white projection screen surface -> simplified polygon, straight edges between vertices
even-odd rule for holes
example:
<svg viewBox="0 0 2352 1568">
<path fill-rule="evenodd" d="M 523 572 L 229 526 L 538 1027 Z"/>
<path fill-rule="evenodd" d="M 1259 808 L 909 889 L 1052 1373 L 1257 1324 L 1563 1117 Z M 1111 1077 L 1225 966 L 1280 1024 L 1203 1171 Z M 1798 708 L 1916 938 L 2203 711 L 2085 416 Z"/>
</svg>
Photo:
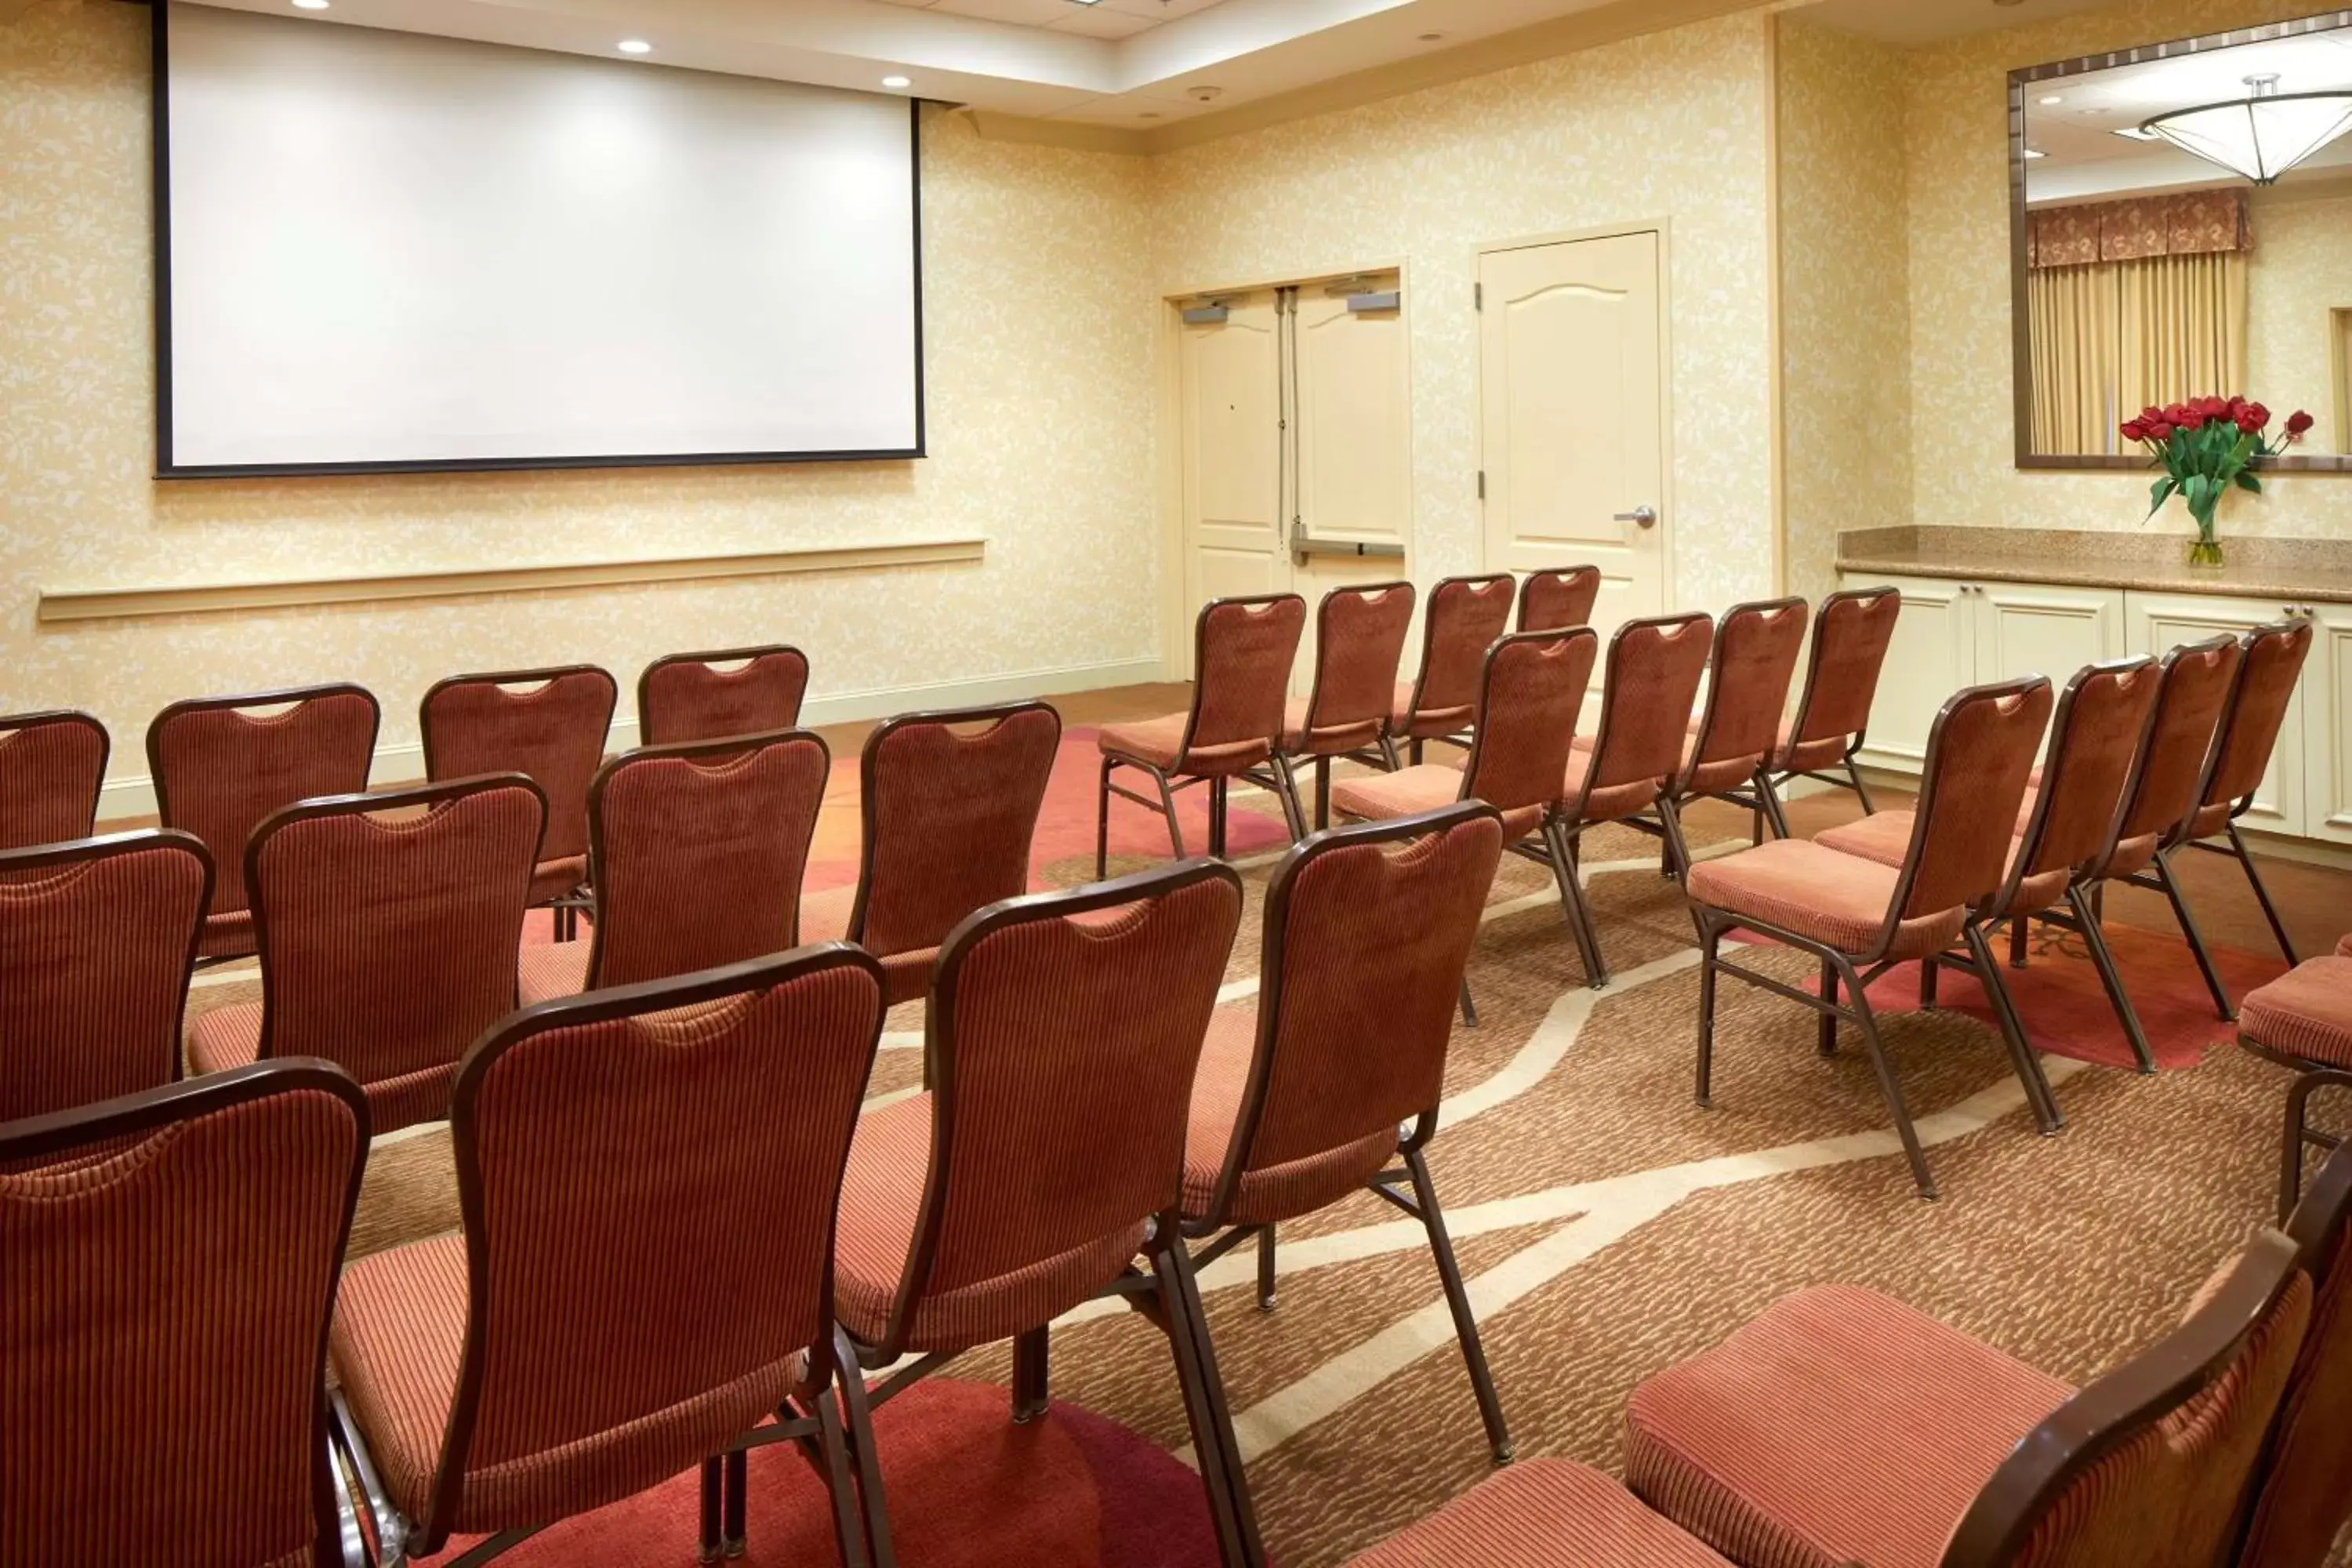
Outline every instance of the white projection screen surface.
<svg viewBox="0 0 2352 1568">
<path fill-rule="evenodd" d="M 917 457 L 923 451 L 916 108 L 904 99 L 175 3 L 157 5 L 159 473 L 185 476 Z"/>
</svg>

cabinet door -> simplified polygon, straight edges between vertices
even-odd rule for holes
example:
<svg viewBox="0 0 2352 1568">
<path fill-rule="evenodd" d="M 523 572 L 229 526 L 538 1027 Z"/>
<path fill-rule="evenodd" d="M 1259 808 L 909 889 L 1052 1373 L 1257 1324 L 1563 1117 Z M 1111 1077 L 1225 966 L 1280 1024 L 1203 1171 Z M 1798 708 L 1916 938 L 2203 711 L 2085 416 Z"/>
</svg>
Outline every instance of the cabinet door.
<svg viewBox="0 0 2352 1568">
<path fill-rule="evenodd" d="M 2054 690 L 2062 690 L 2076 672 L 2087 665 L 2124 656 L 2126 644 L 2124 594 L 2116 589 L 2078 588 L 1995 582 L 1978 585 L 1973 595 L 1975 626 L 1974 679 L 1979 685 L 2038 673 L 2049 679 Z"/>
<path fill-rule="evenodd" d="M 2204 641 L 2217 635 L 2240 635 L 2251 628 L 2286 618 L 2294 606 L 2269 601 L 2200 595 L 2130 593 L 2126 595 L 2132 652 L 2160 656 L 2177 646 Z M 2282 724 L 2278 744 L 2252 807 L 2240 822 L 2242 826 L 2299 837 L 2305 831 L 2305 716 L 2313 682 L 2308 672 Z M 2312 663 L 2318 664 L 2321 656 L 2315 647 Z"/>
<path fill-rule="evenodd" d="M 2318 605 L 2314 641 L 2302 689 L 2305 763 L 2305 832 L 2310 837 L 2341 844 L 2352 844 L 2352 605 Z"/>
<path fill-rule="evenodd" d="M 1902 591 L 1903 605 L 1880 679 L 1861 760 L 1868 765 L 1911 773 L 1921 771 L 1930 728 L 1942 707 L 1956 691 L 1974 683 L 1976 637 L 1972 599 L 1961 583 L 1938 579 L 1848 576 L 1842 586 L 1893 585 Z"/>
</svg>

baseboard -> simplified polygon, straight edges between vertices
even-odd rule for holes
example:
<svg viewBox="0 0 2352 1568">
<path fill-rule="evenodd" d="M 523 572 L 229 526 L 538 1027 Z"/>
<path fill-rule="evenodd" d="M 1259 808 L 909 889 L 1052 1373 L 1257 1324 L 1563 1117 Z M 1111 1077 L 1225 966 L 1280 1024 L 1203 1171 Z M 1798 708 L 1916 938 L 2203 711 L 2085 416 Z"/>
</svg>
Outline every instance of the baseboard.
<svg viewBox="0 0 2352 1568">
<path fill-rule="evenodd" d="M 803 724 L 812 727 L 876 720 L 912 711 L 971 707 L 1157 681 L 1162 679 L 1162 665 L 1157 657 L 1037 669 L 953 681 L 872 689 L 813 696 L 803 705 Z M 101 791 L 97 816 L 101 826 L 154 816 L 157 811 L 152 778 L 144 773 L 110 778 Z M 423 778 L 425 771 L 421 742 L 411 742 L 380 746 L 370 776 L 379 785 Z M 638 720 L 634 714 L 615 716 L 607 748 L 615 753 L 639 744 Z"/>
</svg>

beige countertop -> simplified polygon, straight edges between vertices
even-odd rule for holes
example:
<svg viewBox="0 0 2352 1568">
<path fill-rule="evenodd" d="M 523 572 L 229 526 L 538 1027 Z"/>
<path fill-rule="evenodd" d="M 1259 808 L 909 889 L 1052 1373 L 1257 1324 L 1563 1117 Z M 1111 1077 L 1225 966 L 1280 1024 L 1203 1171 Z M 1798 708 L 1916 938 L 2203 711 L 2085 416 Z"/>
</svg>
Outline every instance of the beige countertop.
<svg viewBox="0 0 2352 1568">
<path fill-rule="evenodd" d="M 1959 578 L 2279 600 L 2283 608 L 2323 602 L 2352 604 L 2352 539 L 2223 538 L 2226 563 L 2221 568 L 2190 568 L 2186 561 L 2189 540 L 2181 531 L 2155 534 L 1931 526 L 1883 529 L 1841 533 L 1836 565 L 1840 573 Z"/>
</svg>

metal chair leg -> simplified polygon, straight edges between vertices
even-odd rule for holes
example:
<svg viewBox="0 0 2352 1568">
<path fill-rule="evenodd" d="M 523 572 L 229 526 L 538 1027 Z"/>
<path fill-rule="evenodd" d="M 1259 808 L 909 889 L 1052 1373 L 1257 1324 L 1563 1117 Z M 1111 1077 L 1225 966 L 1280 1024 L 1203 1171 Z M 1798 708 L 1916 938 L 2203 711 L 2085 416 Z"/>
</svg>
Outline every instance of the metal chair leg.
<svg viewBox="0 0 2352 1568">
<path fill-rule="evenodd" d="M 1050 1327 L 1040 1327 L 1016 1336 L 1014 1342 L 1013 1418 L 1016 1424 L 1026 1424 L 1046 1414 L 1049 1405 L 1049 1358 Z"/>
<path fill-rule="evenodd" d="M 1148 1245 L 1196 1454 L 1219 1542 L 1220 1560 L 1224 1568 L 1265 1568 L 1265 1556 L 1250 1500 L 1245 1471 L 1225 1400 L 1190 1260 L 1173 1219 L 1157 1227 Z"/>
<path fill-rule="evenodd" d="M 1818 1015 L 1817 1053 L 1823 1058 L 1835 1058 L 1838 1048 L 1838 1017 L 1833 1011 L 1824 1010 Z M 1827 1009 L 1833 1009 L 1838 1005 L 1839 985 L 1837 966 L 1825 957 L 1821 963 L 1821 997 Z"/>
<path fill-rule="evenodd" d="M 2095 899 L 2079 886 L 2069 889 L 2068 900 L 2100 980 L 2143 1074 L 2154 1074 L 2158 1069 L 2147 1037 L 2105 942 Z"/>
<path fill-rule="evenodd" d="M 843 1568 L 863 1568 L 866 1561 L 858 1502 L 858 1489 L 852 1473 L 850 1449 L 835 1390 L 829 1387 L 818 1391 L 810 1403 L 819 1427 L 818 1448 L 834 1517 L 836 1549 Z M 857 1376 L 854 1366 L 844 1375 Z"/>
<path fill-rule="evenodd" d="M 1444 1226 L 1442 1211 L 1423 1151 L 1412 1148 L 1402 1156 L 1412 1175 L 1415 1196 L 1440 1276 L 1496 1465 L 1508 1464 L 1514 1457 L 1514 1447 L 1498 1400 L 1460 1268 Z"/>
<path fill-rule="evenodd" d="M 1719 952 L 1723 932 L 1713 921 L 1701 917 L 1701 963 L 1696 1096 L 1697 1105 L 1702 1109 L 1711 1108 L 1711 1080 L 1717 994 Z"/>
<path fill-rule="evenodd" d="M 890 1530 L 885 1486 L 878 1464 L 869 1396 L 847 1335 L 836 1327 L 835 1337 L 836 1365 L 842 1370 L 838 1384 L 846 1438 L 863 1506 L 866 1554 L 874 1568 L 898 1568 Z"/>
<path fill-rule="evenodd" d="M 2242 867 L 2261 907 L 2283 956 L 2290 968 L 2300 963 L 2298 953 L 2236 823 L 2226 824 L 2226 833 L 2232 851 Z"/>
<path fill-rule="evenodd" d="M 1212 858 L 1223 859 L 1226 853 L 1227 809 L 1229 799 L 1230 778 L 1221 776 L 1211 780 L 1207 786 L 1210 820 L 1208 854 Z"/>
<path fill-rule="evenodd" d="M 1885 1049 L 1874 1015 L 1859 977 L 1848 962 L 1839 958 L 1837 965 L 1885 1099 L 1895 1120 L 1895 1127 L 1922 1199 L 1934 1200 L 1939 1195 L 1896 1076 Z"/>
<path fill-rule="evenodd" d="M 747 1548 L 748 1452 L 739 1449 L 725 1455 L 723 1473 L 723 1531 L 725 1557 L 739 1559 L 745 1555 Z"/>
<path fill-rule="evenodd" d="M 1187 858 L 1173 793 L 1169 777 L 1163 770 L 1153 767 L 1150 770 L 1156 783 L 1162 802 L 1161 809 L 1167 820 L 1173 858 L 1180 861 Z"/>
<path fill-rule="evenodd" d="M 1314 824 L 1317 830 L 1327 829 L 1330 825 L 1329 809 L 1331 784 L 1331 758 L 1326 755 L 1316 758 L 1315 769 L 1316 803 L 1315 806 Z"/>
<path fill-rule="evenodd" d="M 698 1549 L 698 1561 L 705 1565 L 719 1561 L 723 1552 L 722 1511 L 724 1493 L 723 1465 L 718 1457 L 703 1461 L 700 1482 L 700 1538 Z"/>
<path fill-rule="evenodd" d="M 1460 983 L 1459 994 L 1459 1005 L 1461 1016 L 1465 1027 L 1475 1029 L 1479 1026 L 1477 1014 L 1466 977 Z"/>
<path fill-rule="evenodd" d="M 1402 771 L 1402 762 L 1392 736 L 1383 733 L 1380 738 L 1379 743 L 1388 772 Z"/>
<path fill-rule="evenodd" d="M 1985 929 L 1972 922 L 1963 929 L 1963 936 L 1977 967 L 1978 977 L 1993 1009 L 2005 1045 L 2044 1136 L 2054 1136 L 2065 1127 L 2053 1090 L 2028 1038 Z"/>
<path fill-rule="evenodd" d="M 1785 839 L 1791 837 L 1784 809 L 1769 769 L 1759 770 L 1756 780 L 1757 790 L 1768 821 L 1776 837 Z"/>
<path fill-rule="evenodd" d="M 1876 815 L 1877 809 L 1874 796 L 1863 777 L 1853 757 L 1850 754 L 1845 758 L 1844 765 L 1853 789 L 1861 802 L 1865 815 Z"/>
<path fill-rule="evenodd" d="M 1934 954 L 1921 960 L 1918 982 L 1918 995 L 1919 1006 L 1922 1011 L 1936 1011 L 1938 1005 L 1938 984 L 1940 965 Z"/>
<path fill-rule="evenodd" d="M 2153 866 L 2214 1003 L 2220 1019 L 2234 1023 L 2238 1011 L 2220 973 L 2169 861 L 2169 851 L 2158 850 Z"/>
<path fill-rule="evenodd" d="M 1580 884 L 1573 846 L 1568 842 L 1566 831 L 1555 823 L 1547 823 L 1544 831 L 1551 842 L 1554 868 L 1565 912 L 1585 968 L 1589 987 L 1597 990 L 1607 988 L 1610 979 Z"/>
<path fill-rule="evenodd" d="M 1276 775 L 1281 785 L 1279 792 L 1280 801 L 1294 843 L 1308 835 L 1306 814 L 1297 780 L 1295 767 L 1287 756 L 1277 754 L 1275 759 Z"/>
<path fill-rule="evenodd" d="M 2011 967 L 2021 970 L 2028 968 L 2028 950 L 2032 921 L 2030 916 L 2013 916 L 2009 922 L 2010 952 L 2009 961 Z"/>
<path fill-rule="evenodd" d="M 1105 756 L 1101 763 L 1098 786 L 1097 879 L 1104 879 L 1107 875 L 1108 815 L 1111 791 L 1111 777 L 1115 763 L 1111 758 Z"/>
<path fill-rule="evenodd" d="M 1257 1239 L 1257 1304 L 1262 1312 L 1273 1312 L 1277 1307 L 1276 1277 L 1276 1232 L 1275 1224 L 1269 1223 L 1259 1229 Z"/>
</svg>

